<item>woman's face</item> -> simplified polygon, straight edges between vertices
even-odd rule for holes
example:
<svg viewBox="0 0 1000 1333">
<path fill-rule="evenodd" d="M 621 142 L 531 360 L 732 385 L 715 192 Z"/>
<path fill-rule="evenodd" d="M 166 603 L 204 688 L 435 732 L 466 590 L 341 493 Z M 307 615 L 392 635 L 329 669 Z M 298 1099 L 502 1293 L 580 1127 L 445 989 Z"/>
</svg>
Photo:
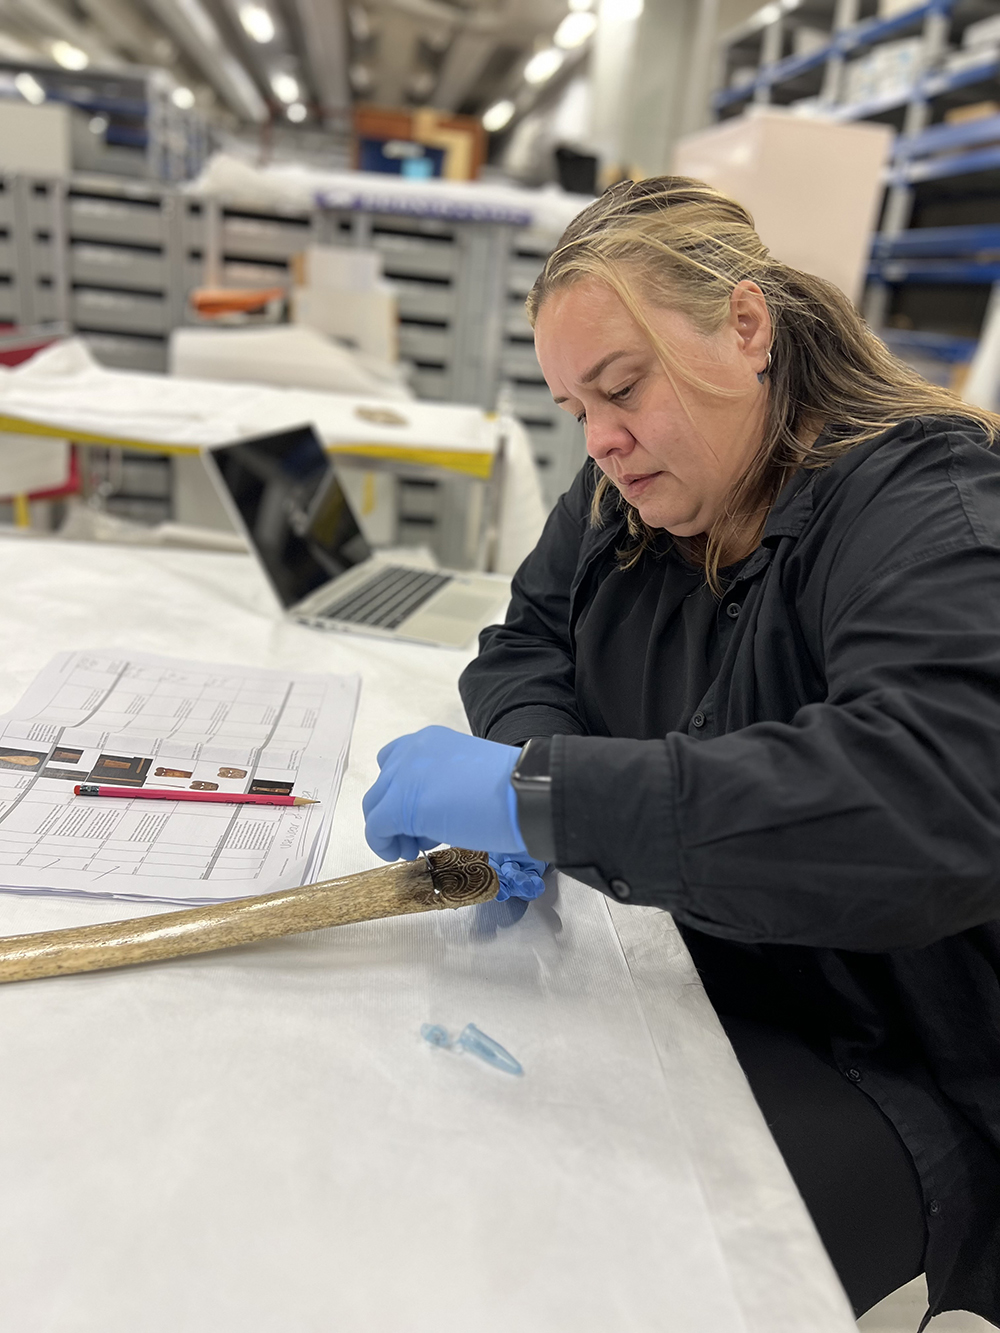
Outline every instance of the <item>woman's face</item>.
<svg viewBox="0 0 1000 1333">
<path fill-rule="evenodd" d="M 651 306 L 643 308 L 649 325 L 697 378 L 727 392 L 717 394 L 679 382 L 675 390 L 649 342 L 613 289 L 597 279 L 584 279 L 549 296 L 537 316 L 534 339 L 539 363 L 556 402 L 584 422 L 588 452 L 646 524 L 688 538 L 707 532 L 722 511 L 727 496 L 762 440 L 767 387 L 756 378 L 766 365 L 772 330 L 764 298 L 756 284 L 744 280 L 733 290 L 729 320 L 717 334 L 703 336 L 684 315 Z"/>
</svg>

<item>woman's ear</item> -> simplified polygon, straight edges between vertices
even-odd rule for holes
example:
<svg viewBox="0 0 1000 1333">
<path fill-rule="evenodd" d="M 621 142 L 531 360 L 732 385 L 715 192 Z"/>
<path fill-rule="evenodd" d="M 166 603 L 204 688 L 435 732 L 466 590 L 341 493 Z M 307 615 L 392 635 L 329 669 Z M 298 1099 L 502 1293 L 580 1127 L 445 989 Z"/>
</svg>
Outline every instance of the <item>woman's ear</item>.
<svg viewBox="0 0 1000 1333">
<path fill-rule="evenodd" d="M 736 335 L 739 352 L 747 358 L 750 367 L 755 374 L 766 369 L 772 338 L 772 324 L 765 297 L 757 284 L 747 279 L 738 282 L 731 293 L 730 308 L 730 323 Z"/>
</svg>

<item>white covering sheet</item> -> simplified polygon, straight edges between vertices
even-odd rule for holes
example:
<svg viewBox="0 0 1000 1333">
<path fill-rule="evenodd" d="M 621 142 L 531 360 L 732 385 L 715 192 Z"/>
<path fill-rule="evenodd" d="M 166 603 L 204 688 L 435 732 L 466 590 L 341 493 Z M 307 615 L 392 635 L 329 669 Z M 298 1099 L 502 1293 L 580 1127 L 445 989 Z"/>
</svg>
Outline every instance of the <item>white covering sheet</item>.
<svg viewBox="0 0 1000 1333">
<path fill-rule="evenodd" d="M 437 180 L 415 180 L 389 174 L 352 171 L 324 171 L 301 164 L 277 164 L 261 168 L 227 153 L 213 154 L 197 180 L 187 187 L 191 192 L 215 197 L 232 206 L 289 213 L 309 211 L 319 200 L 331 208 L 369 210 L 458 221 L 500 222 L 533 227 L 548 235 L 553 243 L 573 218 L 592 201 L 590 197 L 566 193 L 555 187 L 535 191 L 513 185 Z"/>
<path fill-rule="evenodd" d="M 851 1333 L 855 1322 L 668 916 L 648 909 L 625 909 L 562 877 L 538 901 L 369 923 L 161 965 L 0 988 L 0 1175 L 0 1307 L 5 1327 L 60 1333 L 513 1333 Z M 186 656 L 303 671 L 361 672 L 365 683 L 325 872 L 338 874 L 375 863 L 362 838 L 359 798 L 376 773 L 376 749 L 399 732 L 431 722 L 463 726 L 455 680 L 468 654 L 320 632 L 275 620 L 256 570 L 245 556 L 62 545 L 15 539 L 0 542 L 0 616 L 7 646 L 0 670 L 0 707 L 9 706 L 52 652 L 99 646 L 162 652 L 182 641 Z M 0 896 L 0 932 L 48 928 L 120 916 L 120 904 Z M 518 1080 L 466 1056 L 429 1048 L 418 1035 L 424 1020 L 455 1029 L 472 1020 L 524 1063 Z"/>
<path fill-rule="evenodd" d="M 80 339 L 68 339 L 47 348 L 15 369 L 0 367 L 0 415 L 67 429 L 67 433 L 87 432 L 128 441 L 201 447 L 312 421 L 326 444 L 390 445 L 416 454 L 432 449 L 444 454 L 485 456 L 488 476 L 490 459 L 497 447 L 497 424 L 478 408 L 411 401 L 387 406 L 381 399 L 268 385 L 181 378 L 106 369 L 95 362 Z"/>
</svg>

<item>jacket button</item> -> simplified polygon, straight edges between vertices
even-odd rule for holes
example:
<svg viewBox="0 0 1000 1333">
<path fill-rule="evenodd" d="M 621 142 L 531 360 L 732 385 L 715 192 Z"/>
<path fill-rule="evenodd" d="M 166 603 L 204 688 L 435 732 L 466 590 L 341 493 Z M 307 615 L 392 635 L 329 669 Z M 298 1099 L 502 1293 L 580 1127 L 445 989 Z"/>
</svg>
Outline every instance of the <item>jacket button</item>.
<svg viewBox="0 0 1000 1333">
<path fill-rule="evenodd" d="M 700 728 L 704 726 L 706 719 L 704 713 L 698 712 L 693 715 L 691 722 L 695 728 Z"/>
<path fill-rule="evenodd" d="M 847 1072 L 848 1077 L 851 1081 L 856 1083 L 861 1081 L 862 1077 L 861 1071 L 856 1068 L 850 1068 Z"/>
<path fill-rule="evenodd" d="M 620 900 L 627 900 L 631 895 L 632 890 L 628 882 L 621 878 L 612 878 L 609 883 L 610 890 L 615 897 Z"/>
<path fill-rule="evenodd" d="M 736 602 L 727 605 L 726 612 L 731 619 L 735 619 L 739 616 L 741 608 Z"/>
<path fill-rule="evenodd" d="M 939 1214 L 940 1210 L 940 1203 L 936 1200 L 931 1200 L 927 1206 L 927 1210 L 930 1215 L 935 1216 Z"/>
</svg>

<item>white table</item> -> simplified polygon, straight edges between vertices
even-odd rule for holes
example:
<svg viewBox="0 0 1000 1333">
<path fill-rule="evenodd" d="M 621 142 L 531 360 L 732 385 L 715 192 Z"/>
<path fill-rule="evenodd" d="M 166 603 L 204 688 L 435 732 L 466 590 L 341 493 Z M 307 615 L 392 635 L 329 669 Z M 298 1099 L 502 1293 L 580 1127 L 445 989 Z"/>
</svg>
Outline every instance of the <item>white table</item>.
<svg viewBox="0 0 1000 1333">
<path fill-rule="evenodd" d="M 504 904 L 354 926 L 166 964 L 0 988 L 0 1307 L 4 1328 L 53 1333 L 522 1333 L 845 1333 L 855 1327 L 845 1299 L 668 915 L 623 907 L 562 876 L 535 905 Z M 468 654 L 318 632 L 277 620 L 257 571 L 244 556 L 64 544 L 26 539 L 0 539 L 1 708 L 9 707 L 54 652 L 104 645 L 244 664 L 363 673 L 363 698 L 325 870 L 333 875 L 376 863 L 361 836 L 360 798 L 376 773 L 375 752 L 388 738 L 430 722 L 464 726 L 455 680 Z M 120 905 L 0 895 L 0 932 L 9 933 L 133 915 Z M 457 1029 L 472 1020 L 524 1062 L 519 1080 L 465 1056 L 429 1048 L 418 1035 L 423 1020 Z"/>
</svg>

